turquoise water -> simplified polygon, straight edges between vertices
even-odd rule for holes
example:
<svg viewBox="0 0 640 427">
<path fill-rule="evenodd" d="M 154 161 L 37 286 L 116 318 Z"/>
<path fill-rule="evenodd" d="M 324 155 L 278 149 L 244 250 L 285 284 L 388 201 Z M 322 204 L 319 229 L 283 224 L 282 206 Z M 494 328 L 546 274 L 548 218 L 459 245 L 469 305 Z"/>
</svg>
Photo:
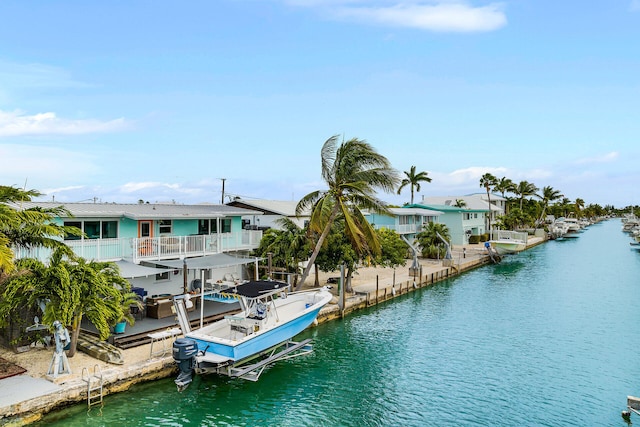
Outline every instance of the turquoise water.
<svg viewBox="0 0 640 427">
<path fill-rule="evenodd" d="M 500 265 L 490 265 L 337 321 L 322 325 L 302 335 L 314 338 L 314 354 L 275 364 L 256 383 L 212 376 L 198 377 L 186 391 L 178 394 L 172 379 L 136 386 L 127 392 L 107 397 L 102 412 L 95 408 L 87 415 L 85 404 L 64 410 L 44 419 L 41 425 L 88 426 L 138 425 L 159 426 L 611 426 L 626 425 L 619 414 L 625 407 L 627 394 L 640 395 L 639 320 L 640 253 L 630 249 L 628 236 L 621 231 L 621 221 L 613 220 L 591 226 L 578 239 L 549 242 L 517 255 L 507 257 Z"/>
</svg>

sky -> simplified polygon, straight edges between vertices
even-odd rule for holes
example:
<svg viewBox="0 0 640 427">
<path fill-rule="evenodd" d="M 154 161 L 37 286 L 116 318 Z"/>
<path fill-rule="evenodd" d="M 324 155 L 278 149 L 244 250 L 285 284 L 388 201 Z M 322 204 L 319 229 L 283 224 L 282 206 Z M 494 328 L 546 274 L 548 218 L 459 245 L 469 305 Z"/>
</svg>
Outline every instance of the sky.
<svg viewBox="0 0 640 427">
<path fill-rule="evenodd" d="M 404 177 L 412 165 L 432 178 L 414 196 L 452 196 L 483 192 L 478 180 L 485 173 L 559 190 L 567 199 L 620 207 L 640 204 L 640 32 L 640 0 L 551 1 L 547 0 L 215 0 L 139 0 L 87 1 L 1 0 L 0 11 L 0 184 L 38 190 L 44 195 L 38 199 L 58 201 L 216 203 L 238 196 L 245 199 L 296 200 L 325 186 L 321 176 L 320 152 L 324 142 L 333 135 L 366 140 Z M 378 193 L 380 200 L 399 205 L 410 201 L 409 187 L 400 194 Z"/>
</svg>

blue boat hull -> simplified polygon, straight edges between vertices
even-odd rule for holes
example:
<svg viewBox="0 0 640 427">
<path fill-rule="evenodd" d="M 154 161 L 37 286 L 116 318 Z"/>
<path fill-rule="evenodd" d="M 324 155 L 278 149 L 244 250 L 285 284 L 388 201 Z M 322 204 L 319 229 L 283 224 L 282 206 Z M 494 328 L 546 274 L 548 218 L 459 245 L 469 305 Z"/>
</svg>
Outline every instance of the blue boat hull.
<svg viewBox="0 0 640 427">
<path fill-rule="evenodd" d="M 304 313 L 300 316 L 269 330 L 257 334 L 248 340 L 240 342 L 235 345 L 227 345 L 216 342 L 208 341 L 192 337 L 197 343 L 199 351 L 212 354 L 230 359 L 230 363 L 235 363 L 247 358 L 257 355 L 292 338 L 310 326 L 317 317 L 322 306 Z"/>
</svg>

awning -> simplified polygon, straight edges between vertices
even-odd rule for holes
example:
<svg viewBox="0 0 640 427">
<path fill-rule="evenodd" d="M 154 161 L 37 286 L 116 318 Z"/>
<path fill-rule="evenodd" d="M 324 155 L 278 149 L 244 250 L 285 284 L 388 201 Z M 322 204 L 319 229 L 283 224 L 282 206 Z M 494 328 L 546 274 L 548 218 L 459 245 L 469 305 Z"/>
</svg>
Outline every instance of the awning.
<svg viewBox="0 0 640 427">
<path fill-rule="evenodd" d="M 136 264 L 123 260 L 114 262 L 119 267 L 120 275 L 124 278 L 130 279 L 128 278 L 144 277 L 166 272 L 168 270 L 165 269 L 150 267 Z"/>
<path fill-rule="evenodd" d="M 253 263 L 261 259 L 262 258 L 250 257 L 238 257 L 225 254 L 216 254 L 201 257 L 187 258 L 183 260 L 175 260 L 153 261 L 155 265 L 160 265 L 175 269 L 179 269 L 183 268 L 185 261 L 188 269 L 211 269 L 228 267 Z"/>
</svg>

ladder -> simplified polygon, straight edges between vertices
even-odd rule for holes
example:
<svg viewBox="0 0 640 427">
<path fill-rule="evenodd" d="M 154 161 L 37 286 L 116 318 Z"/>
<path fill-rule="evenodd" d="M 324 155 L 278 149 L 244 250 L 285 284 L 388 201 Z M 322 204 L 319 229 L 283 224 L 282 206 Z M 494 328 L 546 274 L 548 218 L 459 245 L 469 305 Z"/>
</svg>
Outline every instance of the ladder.
<svg viewBox="0 0 640 427">
<path fill-rule="evenodd" d="M 85 366 L 82 373 L 82 380 L 87 383 L 87 401 L 88 409 L 90 410 L 92 406 L 99 404 L 102 409 L 103 405 L 103 378 L 100 367 L 97 363 L 95 366 L 94 364 L 93 374 L 89 376 L 89 371 Z"/>
</svg>

